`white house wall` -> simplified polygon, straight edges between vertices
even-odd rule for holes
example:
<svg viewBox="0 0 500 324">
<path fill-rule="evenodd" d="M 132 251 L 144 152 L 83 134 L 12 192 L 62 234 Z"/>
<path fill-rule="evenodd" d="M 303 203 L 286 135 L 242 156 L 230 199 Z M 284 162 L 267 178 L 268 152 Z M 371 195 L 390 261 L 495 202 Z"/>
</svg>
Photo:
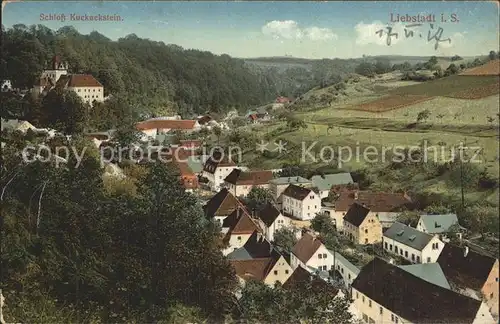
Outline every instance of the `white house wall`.
<svg viewBox="0 0 500 324">
<path fill-rule="evenodd" d="M 248 240 L 250 238 L 251 234 L 234 234 L 230 236 L 230 238 L 229 243 L 227 248 L 223 250 L 223 255 L 227 256 L 229 254 L 235 250 L 236 250 L 244 246 L 244 245 Z"/>
<path fill-rule="evenodd" d="M 435 236 L 421 252 L 413 248 L 389 238 L 383 235 L 383 248 L 391 254 L 395 254 L 395 247 L 398 247 L 398 253 L 396 254 L 413 263 L 432 263 L 436 262 L 445 244 L 436 237 Z M 432 243 L 438 243 L 438 249 L 432 251 Z M 427 262 L 427 257 L 431 258 L 431 262 Z M 415 256 L 415 260 L 412 259 L 412 254 L 416 255 Z M 417 256 L 420 257 L 420 262 L 417 261 Z M 392 250 L 390 250 L 390 246 L 392 243 Z M 403 254 L 401 254 L 401 250 L 403 250 Z M 409 254 L 406 257 L 406 252 Z M 387 249 L 386 246 L 386 242 L 387 244 Z"/>
</svg>

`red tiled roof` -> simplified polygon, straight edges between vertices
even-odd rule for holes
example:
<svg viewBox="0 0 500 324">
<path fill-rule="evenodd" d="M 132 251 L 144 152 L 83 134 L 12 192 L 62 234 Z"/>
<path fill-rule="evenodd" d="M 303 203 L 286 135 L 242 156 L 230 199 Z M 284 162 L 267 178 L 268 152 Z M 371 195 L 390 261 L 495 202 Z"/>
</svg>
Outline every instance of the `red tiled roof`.
<svg viewBox="0 0 500 324">
<path fill-rule="evenodd" d="M 358 191 L 356 200 L 356 192 L 350 191 L 343 191 L 335 203 L 335 211 L 348 211 L 351 206 L 356 202 L 363 204 L 373 212 L 387 212 L 396 211 L 400 208 L 405 207 L 412 203 L 411 199 L 403 193 L 388 193 L 380 192 Z"/>
<path fill-rule="evenodd" d="M 195 128 L 196 120 L 148 120 L 146 121 L 140 122 L 136 124 L 137 129 L 140 130 L 163 129 L 170 129 L 189 130 Z"/>
<path fill-rule="evenodd" d="M 249 118 L 253 120 L 257 120 L 258 118 L 256 114 L 252 114 L 248 116 L 250 117 Z"/>
<path fill-rule="evenodd" d="M 231 264 L 235 270 L 236 274 L 241 278 L 245 280 L 250 280 L 263 281 L 266 277 L 268 273 L 268 266 L 272 260 L 271 258 L 260 258 L 258 259 L 236 260 L 230 260 Z"/>
<path fill-rule="evenodd" d="M 249 213 L 244 212 L 232 230 L 230 230 L 231 235 L 238 234 L 251 234 L 255 231 L 259 231 L 258 227 L 256 225 L 249 215 L 247 214 Z"/>
<path fill-rule="evenodd" d="M 68 87 L 103 87 L 103 85 L 96 79 L 91 75 L 85 74 L 73 74 L 69 75 Z"/>
<path fill-rule="evenodd" d="M 304 233 L 299 241 L 293 246 L 292 252 L 299 260 L 305 263 L 313 256 L 322 244 L 322 241 L 308 233 Z"/>
</svg>

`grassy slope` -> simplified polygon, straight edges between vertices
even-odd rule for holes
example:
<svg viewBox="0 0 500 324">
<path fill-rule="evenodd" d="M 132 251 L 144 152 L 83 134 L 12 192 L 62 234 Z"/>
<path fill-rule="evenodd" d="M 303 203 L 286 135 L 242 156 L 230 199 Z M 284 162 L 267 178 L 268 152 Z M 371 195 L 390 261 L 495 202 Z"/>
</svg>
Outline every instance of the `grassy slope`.
<svg viewBox="0 0 500 324">
<path fill-rule="evenodd" d="M 340 146 L 359 147 L 361 151 L 368 146 L 373 146 L 380 150 L 382 146 L 389 147 L 396 145 L 415 146 L 425 139 L 432 145 L 445 145 L 445 152 L 465 139 L 468 145 L 484 149 L 484 155 L 480 156 L 490 173 L 495 176 L 499 175 L 498 158 L 498 95 L 477 100 L 465 100 L 439 97 L 427 102 L 421 103 L 401 109 L 378 114 L 342 109 L 352 105 L 378 97 L 391 92 L 403 94 L 421 94 L 430 93 L 435 96 L 440 94 L 444 95 L 469 86 L 497 82 L 492 78 L 482 78 L 472 77 L 468 79 L 453 77 L 415 85 L 411 82 L 403 82 L 392 79 L 377 81 L 364 80 L 355 84 L 348 84 L 347 95 L 329 107 L 313 108 L 294 114 L 308 123 L 308 128 L 294 131 L 284 131 L 270 140 L 283 139 L 287 141 L 288 152 L 272 158 L 265 158 L 254 152 L 249 152 L 244 158 L 252 165 L 261 168 L 278 168 L 285 162 L 293 162 L 301 158 L 301 146 L 304 141 L 307 148 L 316 140 L 319 148 L 325 145 L 331 146 L 337 151 Z M 410 184 L 392 183 L 384 183 L 386 179 L 379 179 L 379 186 L 393 188 L 409 185 L 416 189 L 423 189 L 446 194 L 451 201 L 460 197 L 459 188 L 450 187 L 445 180 L 440 178 L 425 180 L 411 179 Z M 472 191 L 467 193 L 466 198 L 471 201 L 489 201 L 498 205 L 498 189 L 480 192 Z M 407 124 L 415 122 L 417 113 L 425 109 L 431 110 L 431 116 L 426 123 L 414 129 L 406 129 Z M 273 126 L 259 127 L 255 128 L 255 132 L 262 136 L 281 126 L 285 130 L 284 122 L 276 122 Z M 366 166 L 366 162 L 361 158 L 342 165 L 343 170 L 353 170 Z M 328 163 L 316 163 L 309 160 L 306 164 L 318 168 L 328 166 Z M 486 116 L 493 116 L 495 120 L 494 124 L 487 123 Z M 308 94 L 313 96 L 330 89 L 326 88 Z M 333 129 L 327 131 L 329 124 L 334 125 Z M 358 91 L 354 88 L 362 88 L 366 91 Z M 445 116 L 441 119 L 436 118 L 440 114 Z"/>
</svg>

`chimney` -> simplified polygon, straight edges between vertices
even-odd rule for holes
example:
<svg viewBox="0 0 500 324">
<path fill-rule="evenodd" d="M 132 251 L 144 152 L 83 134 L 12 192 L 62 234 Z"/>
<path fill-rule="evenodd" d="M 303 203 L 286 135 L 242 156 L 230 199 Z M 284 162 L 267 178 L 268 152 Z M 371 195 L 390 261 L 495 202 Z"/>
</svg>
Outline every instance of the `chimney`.
<svg viewBox="0 0 500 324">
<path fill-rule="evenodd" d="M 469 250 L 468 246 L 465 246 L 464 257 L 467 257 Z"/>
</svg>

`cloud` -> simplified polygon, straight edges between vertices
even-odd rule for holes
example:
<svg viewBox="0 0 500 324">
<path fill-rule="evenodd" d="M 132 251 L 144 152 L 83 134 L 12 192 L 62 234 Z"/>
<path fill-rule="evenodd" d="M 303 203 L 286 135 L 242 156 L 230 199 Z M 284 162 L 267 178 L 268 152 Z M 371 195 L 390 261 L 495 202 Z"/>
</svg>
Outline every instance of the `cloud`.
<svg viewBox="0 0 500 324">
<path fill-rule="evenodd" d="M 269 22 L 262 27 L 262 33 L 267 36 L 270 36 L 276 39 L 286 39 L 290 40 L 295 39 L 307 39 L 315 41 L 320 41 L 336 39 L 339 37 L 330 29 L 328 28 L 321 28 L 313 26 L 305 28 L 301 28 L 296 21 L 291 20 L 287 20 L 281 21 L 275 20 Z"/>
<path fill-rule="evenodd" d="M 447 41 L 440 42 L 439 47 L 446 48 L 455 48 L 458 46 L 463 44 L 465 39 L 465 33 L 467 32 L 459 33 L 461 32 L 457 32 L 452 35 L 448 37 L 441 37 L 445 39 L 448 38 L 452 39 L 451 40 L 451 42 L 447 42 Z"/>
<path fill-rule="evenodd" d="M 379 21 L 374 21 L 374 22 L 366 24 L 362 22 L 358 23 L 354 28 L 357 35 L 356 40 L 356 45 L 366 45 L 373 44 L 387 46 L 387 41 L 388 25 L 383 23 Z M 397 44 L 402 40 L 406 38 L 406 33 L 410 33 L 410 31 L 413 31 L 414 35 L 413 37 L 418 37 L 419 30 L 418 27 L 413 27 L 407 29 L 405 34 L 405 29 L 403 23 L 396 23 L 389 26 L 392 27 L 391 34 L 396 33 L 397 37 L 395 35 L 391 37 L 391 45 Z M 382 30 L 382 36 L 380 36 L 380 30 Z"/>
</svg>

